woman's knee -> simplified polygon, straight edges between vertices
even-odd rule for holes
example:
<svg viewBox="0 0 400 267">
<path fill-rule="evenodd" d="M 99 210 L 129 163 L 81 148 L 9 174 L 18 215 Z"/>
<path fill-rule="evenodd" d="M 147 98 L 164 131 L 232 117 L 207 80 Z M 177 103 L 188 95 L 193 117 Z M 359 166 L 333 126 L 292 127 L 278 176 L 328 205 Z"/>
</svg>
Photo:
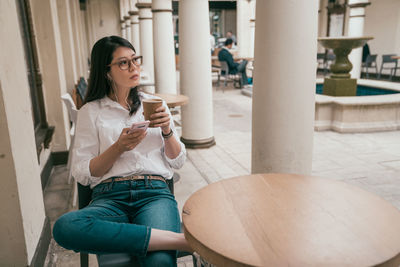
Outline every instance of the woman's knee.
<svg viewBox="0 0 400 267">
<path fill-rule="evenodd" d="M 149 252 L 145 258 L 143 260 L 142 265 L 147 267 L 154 266 L 161 266 L 165 267 L 176 266 L 176 251 L 155 251 L 153 252 Z"/>
<path fill-rule="evenodd" d="M 53 237 L 56 242 L 60 245 L 65 248 L 69 248 L 69 249 L 73 248 L 73 242 L 81 237 L 82 234 L 80 230 L 84 223 L 75 212 L 70 212 L 63 215 L 57 219 L 54 225 L 53 230 Z"/>
</svg>

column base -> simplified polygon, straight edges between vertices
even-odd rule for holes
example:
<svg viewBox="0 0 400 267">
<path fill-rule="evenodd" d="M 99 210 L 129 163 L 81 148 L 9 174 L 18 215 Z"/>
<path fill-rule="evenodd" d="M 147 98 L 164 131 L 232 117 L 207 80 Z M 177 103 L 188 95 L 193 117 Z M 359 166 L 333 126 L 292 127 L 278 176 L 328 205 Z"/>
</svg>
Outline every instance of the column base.
<svg viewBox="0 0 400 267">
<path fill-rule="evenodd" d="M 355 96 L 356 94 L 357 83 L 356 79 L 349 79 L 329 78 L 325 78 L 325 80 L 323 86 L 323 93 L 324 95 L 337 96 Z"/>
<path fill-rule="evenodd" d="M 200 148 L 208 148 L 216 144 L 214 137 L 206 138 L 208 139 L 196 140 L 192 140 L 181 137 L 181 141 L 184 143 L 187 148 L 191 148 L 195 149 Z"/>
</svg>

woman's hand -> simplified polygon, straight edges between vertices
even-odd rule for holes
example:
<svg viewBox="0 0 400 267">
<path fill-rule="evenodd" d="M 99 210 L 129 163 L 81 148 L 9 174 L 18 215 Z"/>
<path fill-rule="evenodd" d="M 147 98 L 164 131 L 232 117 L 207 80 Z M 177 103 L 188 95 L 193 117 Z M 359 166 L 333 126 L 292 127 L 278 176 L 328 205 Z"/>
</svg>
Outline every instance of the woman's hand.
<svg viewBox="0 0 400 267">
<path fill-rule="evenodd" d="M 154 127 L 161 127 L 162 131 L 164 134 L 168 134 L 171 131 L 170 126 L 170 117 L 166 110 L 165 106 L 161 106 L 155 110 L 155 113 L 150 116 L 150 125 Z"/>
<path fill-rule="evenodd" d="M 117 141 L 116 140 L 116 144 L 118 148 L 121 152 L 129 151 L 133 149 L 144 139 L 147 134 L 146 130 L 141 129 L 137 129 L 130 133 L 128 133 L 130 129 L 131 128 L 124 128 L 121 133 Z"/>
</svg>

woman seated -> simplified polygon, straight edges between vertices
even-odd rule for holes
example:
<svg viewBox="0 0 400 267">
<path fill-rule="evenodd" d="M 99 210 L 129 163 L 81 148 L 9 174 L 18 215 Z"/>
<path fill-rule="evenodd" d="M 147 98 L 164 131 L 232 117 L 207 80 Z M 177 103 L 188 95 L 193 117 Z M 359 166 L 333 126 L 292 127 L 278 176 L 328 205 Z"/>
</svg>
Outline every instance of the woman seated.
<svg viewBox="0 0 400 267">
<path fill-rule="evenodd" d="M 164 180 L 172 178 L 173 172 L 172 168 L 181 168 L 186 158 L 185 146 L 179 141 L 168 108 L 164 102 L 151 117 L 150 124 L 152 128 L 130 131 L 131 124 L 144 121 L 142 100 L 153 96 L 138 91 L 142 56 L 136 55 L 134 47 L 125 39 L 115 36 L 101 38 L 94 44 L 91 55 L 91 68 L 87 93 L 83 107 L 79 110 L 73 154 L 72 173 L 75 179 L 83 185 L 89 185 L 93 190 L 91 203 L 83 209 L 66 213 L 57 220 L 53 229 L 53 237 L 62 247 L 77 251 L 97 254 L 126 252 L 136 256 L 142 266 L 176 266 L 176 250 L 192 251 L 180 230 L 180 218 L 175 199 Z"/>
</svg>

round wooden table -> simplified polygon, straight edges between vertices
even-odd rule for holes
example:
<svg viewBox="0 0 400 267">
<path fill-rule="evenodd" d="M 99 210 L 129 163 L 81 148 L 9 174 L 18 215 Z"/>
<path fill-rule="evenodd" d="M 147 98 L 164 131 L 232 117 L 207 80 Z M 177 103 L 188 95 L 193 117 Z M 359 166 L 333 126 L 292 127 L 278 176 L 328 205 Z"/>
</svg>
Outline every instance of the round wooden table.
<svg viewBox="0 0 400 267">
<path fill-rule="evenodd" d="M 188 103 L 189 99 L 187 96 L 183 95 L 165 94 L 161 94 L 157 93 L 153 95 L 155 95 L 161 98 L 166 102 L 168 107 L 171 108 L 184 105 Z"/>
<path fill-rule="evenodd" d="M 314 177 L 286 174 L 259 174 L 231 178 L 211 184 L 194 193 L 186 202 L 183 208 L 183 222 L 185 229 L 185 237 L 193 248 L 208 261 L 218 266 L 373 266 L 377 265 L 388 266 L 400 266 L 400 211 L 379 197 L 358 188 L 342 182 Z"/>
</svg>

